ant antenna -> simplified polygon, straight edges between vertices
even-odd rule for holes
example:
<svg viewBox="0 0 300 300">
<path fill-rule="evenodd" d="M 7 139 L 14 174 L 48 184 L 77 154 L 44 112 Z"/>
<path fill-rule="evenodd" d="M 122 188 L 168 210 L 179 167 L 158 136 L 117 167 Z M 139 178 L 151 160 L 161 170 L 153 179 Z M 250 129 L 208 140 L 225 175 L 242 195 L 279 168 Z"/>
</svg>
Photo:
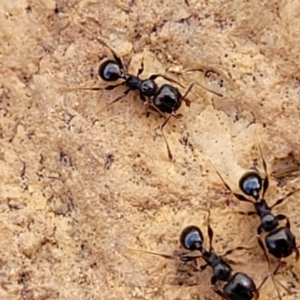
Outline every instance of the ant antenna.
<svg viewBox="0 0 300 300">
<path fill-rule="evenodd" d="M 207 231 L 209 239 L 209 251 L 214 250 L 213 245 L 213 236 L 214 234 L 212 229 L 210 225 L 211 209 L 211 198 L 209 201 L 208 215 L 207 224 L 208 229 L 207 227 Z M 231 254 L 237 250 L 250 250 L 254 248 L 255 247 L 242 246 L 238 246 L 232 249 L 227 250 L 224 254 L 223 254 L 219 256 L 224 257 Z"/>
<path fill-rule="evenodd" d="M 247 198 L 241 194 L 233 192 L 233 191 L 223 178 L 222 176 L 213 163 L 211 159 L 212 158 L 208 158 L 209 161 L 217 174 L 225 187 L 231 194 L 235 196 L 238 200 L 246 202 L 254 203 L 253 201 Z"/>
<path fill-rule="evenodd" d="M 203 69 L 199 68 L 193 68 L 191 69 L 187 69 L 183 72 L 185 73 L 194 72 L 200 72 L 204 74 L 204 75 L 208 73 L 209 72 L 213 72 L 219 74 L 215 71 L 211 70 L 204 71 Z M 201 84 L 197 83 L 197 85 L 201 87 L 201 88 L 210 92 L 220 97 L 223 97 L 223 94 L 220 93 L 206 87 Z"/>
<path fill-rule="evenodd" d="M 259 151 L 262 159 L 263 169 L 264 169 L 265 177 L 263 180 L 262 198 L 263 199 L 264 199 L 265 193 L 268 188 L 269 184 L 269 182 L 267 166 L 263 153 L 260 140 L 258 134 L 256 130 L 254 130 L 255 132 L 256 137 L 258 144 Z"/>
<path fill-rule="evenodd" d="M 180 259 L 181 262 L 185 263 L 190 261 L 195 260 L 202 257 L 203 256 L 198 254 L 193 256 L 191 252 L 187 253 L 183 253 L 178 255 L 174 255 L 163 253 L 152 251 L 145 250 L 126 247 L 128 250 L 136 252 L 144 253 L 165 258 L 165 259 L 174 260 Z"/>
<path fill-rule="evenodd" d="M 124 97 L 128 95 L 131 90 L 132 89 L 128 89 L 124 91 L 123 94 L 122 94 L 106 105 L 100 108 L 96 113 L 96 115 L 97 115 L 101 112 L 117 102 L 121 101 Z M 119 83 L 121 84 L 115 85 L 117 86 L 124 85 L 124 83 Z"/>
<path fill-rule="evenodd" d="M 91 32 L 82 26 L 80 23 L 76 22 L 75 23 L 76 25 L 80 27 L 83 31 L 90 35 L 90 36 L 96 40 L 103 46 L 108 48 L 111 52 L 115 60 L 122 70 L 124 71 L 125 69 L 122 62 L 121 58 L 119 56 L 112 47 L 108 45 L 105 41 L 97 37 Z"/>
<path fill-rule="evenodd" d="M 259 151 L 262 158 L 263 167 L 265 175 L 265 177 L 263 180 L 263 191 L 262 196 L 263 200 L 264 198 L 265 193 L 268 188 L 269 184 L 268 175 L 267 165 L 265 160 L 264 158 L 263 151 L 262 151 L 260 139 L 256 130 L 255 129 L 255 134 L 257 139 Z M 289 197 L 300 190 L 300 188 L 290 192 L 283 197 L 278 199 L 271 207 L 270 205 L 270 209 L 272 209 L 283 202 Z"/>
<path fill-rule="evenodd" d="M 133 248 L 129 247 L 126 247 L 128 250 L 136 252 L 144 253 L 148 254 L 162 257 L 168 259 L 174 260 L 179 257 L 175 256 L 177 255 L 173 255 L 162 253 L 157 252 L 153 251 L 138 249 Z"/>
</svg>

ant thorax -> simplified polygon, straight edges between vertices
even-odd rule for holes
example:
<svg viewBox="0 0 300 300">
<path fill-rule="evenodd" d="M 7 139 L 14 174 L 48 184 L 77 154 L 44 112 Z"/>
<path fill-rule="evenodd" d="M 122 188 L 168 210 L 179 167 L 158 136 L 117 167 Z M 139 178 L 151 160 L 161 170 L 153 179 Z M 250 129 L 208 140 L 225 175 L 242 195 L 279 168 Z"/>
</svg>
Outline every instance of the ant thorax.
<svg viewBox="0 0 300 300">
<path fill-rule="evenodd" d="M 124 77 L 125 81 L 125 85 L 131 89 L 139 89 L 141 79 L 140 79 L 136 76 L 129 74 L 125 74 Z"/>
<path fill-rule="evenodd" d="M 277 218 L 273 215 L 270 208 L 267 203 L 264 199 L 260 199 L 256 201 L 254 205 L 256 210 L 257 215 L 260 217 L 261 221 L 261 225 L 262 229 L 266 232 L 269 232 L 273 230 L 278 226 L 278 222 Z"/>
<path fill-rule="evenodd" d="M 203 248 L 202 247 L 201 251 L 203 258 L 206 262 L 213 270 L 214 278 L 221 281 L 227 281 L 230 279 L 231 275 L 232 269 L 229 264 L 225 262 L 225 260 L 221 257 L 213 250 L 207 251 Z"/>
<path fill-rule="evenodd" d="M 271 211 L 271 210 L 266 201 L 267 200 L 261 199 L 259 197 L 259 199 L 255 201 L 254 205 L 256 212 L 261 218 L 265 215 L 270 213 Z"/>
</svg>

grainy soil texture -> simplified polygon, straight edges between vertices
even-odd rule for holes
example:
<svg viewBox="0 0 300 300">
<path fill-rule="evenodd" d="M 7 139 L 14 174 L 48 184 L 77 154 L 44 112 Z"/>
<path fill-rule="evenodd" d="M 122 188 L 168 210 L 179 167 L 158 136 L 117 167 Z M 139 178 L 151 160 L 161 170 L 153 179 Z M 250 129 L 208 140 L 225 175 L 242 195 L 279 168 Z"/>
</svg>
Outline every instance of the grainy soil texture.
<svg viewBox="0 0 300 300">
<path fill-rule="evenodd" d="M 11 300 L 112 300 L 116 299 L 195 300 L 213 300 L 222 299 L 211 289 L 212 268 L 207 268 L 202 272 L 197 271 L 192 263 L 183 264 L 176 255 L 184 251 L 179 243 L 179 236 L 185 226 L 193 224 L 200 227 L 204 235 L 204 247 L 210 248 L 207 233 L 208 215 L 214 234 L 213 246 L 219 254 L 242 245 L 251 249 L 236 251 L 227 256 L 235 272 L 242 271 L 252 277 L 257 286 L 277 265 L 276 259 L 270 255 L 270 266 L 256 240 L 259 216 L 242 214 L 253 210 L 252 204 L 240 201 L 223 185 L 217 170 L 234 193 L 240 193 L 238 182 L 244 173 L 255 166 L 264 177 L 263 156 L 266 162 L 270 184 L 265 197 L 270 206 L 286 194 L 300 187 L 300 147 L 299 130 L 300 108 L 300 2 L 296 0 L 283 1 L 161 0 L 57 0 L 0 0 L 0 172 L 0 299 Z M 143 62 L 144 70 L 140 77 L 144 79 L 155 73 L 165 74 L 182 84 L 171 83 L 183 94 L 191 83 L 197 83 L 188 95 L 190 108 L 183 103 L 178 112 L 182 118 L 172 118 L 163 129 L 173 155 L 173 161 L 169 160 L 160 127 L 164 120 L 160 114 L 146 108 L 137 91 L 132 91 L 119 102 L 101 109 L 127 90 L 125 86 L 105 91 L 106 86 L 114 83 L 101 80 L 98 74 L 99 64 L 107 58 L 113 59 L 112 52 L 96 39 L 101 38 L 117 52 L 129 73 L 136 74 Z M 300 267 L 293 253 L 274 278 L 270 277 L 260 291 L 260 300 L 279 299 L 275 286 L 283 300 L 300 299 Z M 274 214 L 285 214 L 289 219 L 296 241 L 300 244 L 299 193 L 295 193 L 273 209 Z M 174 255 L 174 260 L 151 254 L 144 251 Z M 157 78 L 158 86 L 168 82 L 164 78 Z M 224 96 L 208 92 L 205 87 Z M 199 258 L 196 263 L 200 266 L 204 262 Z"/>
</svg>

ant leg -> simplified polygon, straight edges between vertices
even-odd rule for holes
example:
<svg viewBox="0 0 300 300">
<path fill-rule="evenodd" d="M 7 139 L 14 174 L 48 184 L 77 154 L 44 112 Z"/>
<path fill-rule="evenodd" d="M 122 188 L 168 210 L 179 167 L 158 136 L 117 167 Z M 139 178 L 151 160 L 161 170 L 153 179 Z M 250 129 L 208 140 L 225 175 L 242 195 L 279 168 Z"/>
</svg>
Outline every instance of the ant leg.
<svg viewBox="0 0 300 300">
<path fill-rule="evenodd" d="M 162 257 L 168 259 L 175 259 L 178 257 L 174 255 L 172 255 L 161 253 L 145 250 L 137 249 L 126 247 L 129 250 L 136 252 L 144 253 L 153 255 Z"/>
<path fill-rule="evenodd" d="M 117 87 L 124 85 L 124 82 L 114 85 L 109 85 L 103 88 L 97 87 L 83 87 L 73 88 L 69 88 L 65 89 L 68 91 L 79 90 L 86 90 L 97 91 L 108 90 L 112 90 L 116 88 Z"/>
<path fill-rule="evenodd" d="M 178 114 L 174 112 L 173 117 L 177 119 L 181 118 L 182 117 L 184 116 L 182 114 Z"/>
<path fill-rule="evenodd" d="M 193 72 L 198 71 L 204 73 L 204 70 L 200 68 L 191 68 L 193 69 L 188 69 L 184 70 L 184 73 Z"/>
<path fill-rule="evenodd" d="M 185 70 L 184 74 L 185 73 L 190 72 L 200 71 L 200 72 L 204 73 L 204 77 L 206 77 L 206 74 L 210 72 L 212 72 L 212 70 L 207 70 L 205 73 L 203 69 L 199 68 L 195 68 L 193 69 L 189 69 Z M 215 94 L 220 97 L 223 97 L 223 95 L 202 85 L 198 83 L 196 83 L 197 85 L 203 89 L 204 89 L 214 94 Z M 214 70 L 213 72 L 215 72 Z"/>
<path fill-rule="evenodd" d="M 209 206 L 208 212 L 207 227 L 207 232 L 209 239 L 209 251 L 213 250 L 213 245 L 212 247 L 213 241 L 213 234 L 214 236 L 213 230 L 210 225 L 210 219 L 211 213 L 210 208 Z"/>
<path fill-rule="evenodd" d="M 114 85 L 109 85 L 103 88 L 93 87 L 95 88 L 78 88 L 81 90 L 95 90 L 93 91 L 102 90 L 112 90 L 120 86 L 124 85 L 124 82 Z"/>
<path fill-rule="evenodd" d="M 279 299 L 281 300 L 282 298 L 278 290 L 278 288 L 275 282 L 275 278 L 274 277 L 278 271 L 281 265 L 281 263 L 279 263 L 274 272 L 270 273 L 262 282 L 259 287 L 259 290 L 266 281 L 270 276 L 272 280 L 272 281 Z M 269 272 L 271 269 L 271 265 L 270 260 L 265 247 L 260 237 L 256 237 L 258 238 L 258 242 L 260 247 L 263 251 L 265 257 L 267 261 Z"/>
<path fill-rule="evenodd" d="M 150 100 L 148 99 L 140 93 L 140 97 L 141 99 L 144 103 L 145 109 L 145 113 L 146 117 L 148 116 L 148 112 L 149 108 L 153 110 L 154 109 L 150 108 Z"/>
<path fill-rule="evenodd" d="M 211 277 L 211 285 L 214 286 L 218 280 L 217 276 L 212 275 L 214 276 Z"/>
<path fill-rule="evenodd" d="M 243 246 L 240 246 L 236 247 L 232 249 L 228 250 L 223 254 L 222 253 L 222 257 L 224 257 L 236 251 L 237 250 L 250 250 L 254 248 L 252 247 Z"/>
<path fill-rule="evenodd" d="M 279 221 L 284 220 L 286 220 L 286 226 L 289 230 L 290 228 L 290 222 L 288 217 L 282 214 L 278 214 L 278 215 L 274 217 Z"/>
<path fill-rule="evenodd" d="M 251 216 L 252 215 L 256 215 L 257 213 L 253 211 L 246 212 L 240 211 L 234 211 L 232 212 L 237 213 L 243 215 Z"/>
<path fill-rule="evenodd" d="M 257 229 L 257 234 L 259 237 L 262 233 L 263 229 L 262 228 L 262 223 Z"/>
<path fill-rule="evenodd" d="M 227 300 L 228 300 L 228 299 L 224 293 L 216 287 L 214 285 L 213 288 L 212 288 L 214 292 L 224 299 Z"/>
<path fill-rule="evenodd" d="M 234 193 L 230 187 L 225 181 L 219 172 L 216 168 L 210 158 L 209 160 L 210 162 L 217 174 L 221 180 L 226 189 L 238 199 L 238 200 L 252 203 L 253 205 L 253 201 L 252 201 L 249 199 L 248 199 L 244 196 L 240 194 L 236 193 Z"/>
<path fill-rule="evenodd" d="M 151 106 L 151 101 L 147 101 L 143 104 L 145 104 L 147 110 L 150 109 L 154 111 L 159 114 L 159 115 L 165 119 L 166 119 L 166 116 L 156 107 L 152 105 Z"/>
<path fill-rule="evenodd" d="M 208 264 L 203 264 L 205 265 L 201 265 L 198 269 L 196 266 L 192 266 L 195 272 L 196 271 L 201 272 L 205 270 L 207 268 Z"/>
<path fill-rule="evenodd" d="M 208 91 L 220 97 L 223 97 L 223 95 L 219 93 L 205 87 L 198 83 L 194 82 L 190 84 L 185 93 L 180 100 L 185 101 L 185 102 L 187 106 L 190 106 L 190 101 L 186 99 L 185 99 L 188 94 L 194 86 L 195 85 L 196 85 L 207 91 Z"/>
<path fill-rule="evenodd" d="M 258 300 L 260 296 L 259 291 L 257 288 L 254 292 L 254 300 Z"/>
<path fill-rule="evenodd" d="M 150 106 L 150 102 L 149 99 L 145 99 L 147 98 L 140 93 L 140 98 L 144 103 L 146 114 L 147 117 L 149 106 Z"/>
<path fill-rule="evenodd" d="M 152 105 L 151 104 L 151 100 L 148 98 L 147 100 L 145 96 L 140 93 L 140 97 L 144 103 L 146 110 L 146 116 L 147 114 L 149 109 L 150 109 L 156 112 L 162 117 L 165 119 L 166 119 L 166 116 L 156 107 Z M 177 115 L 174 115 L 174 117 L 177 117 Z"/>
<path fill-rule="evenodd" d="M 122 100 L 131 90 L 132 89 L 127 89 L 123 94 L 119 96 L 111 102 L 98 110 L 96 114 L 100 113 L 103 110 L 107 108 L 113 104 L 117 102 Z"/>
<path fill-rule="evenodd" d="M 195 255 L 193 256 L 188 253 L 183 253 L 179 255 L 173 255 L 162 253 L 160 253 L 152 251 L 137 249 L 126 247 L 129 250 L 136 252 L 144 253 L 148 254 L 162 257 L 166 259 L 175 260 L 179 258 L 183 263 L 189 262 L 197 259 L 202 257 L 202 255 Z M 203 266 L 199 267 L 202 269 Z"/>
<path fill-rule="evenodd" d="M 138 77 L 143 73 L 144 69 L 144 64 L 143 59 L 142 59 L 140 67 L 138 70 L 137 77 Z"/>
<path fill-rule="evenodd" d="M 159 77 L 160 77 L 164 79 L 173 83 L 175 83 L 184 88 L 184 86 L 179 82 L 165 75 L 161 74 L 154 74 L 152 75 L 147 79 L 154 80 Z"/>
<path fill-rule="evenodd" d="M 255 292 L 255 294 L 259 296 L 259 291 L 261 288 L 265 283 L 270 276 L 274 276 L 278 273 L 278 269 L 279 270 L 281 266 L 281 262 L 279 262 L 277 266 L 273 272 L 272 274 L 269 274 L 265 276 L 264 277 L 262 281 L 258 287 Z M 278 281 L 277 282 L 290 294 L 290 291 Z M 280 300 L 281 298 L 280 294 L 279 296 L 278 294 L 279 298 Z M 255 297 L 255 300 L 259 298 L 257 297 Z"/>
<path fill-rule="evenodd" d="M 160 127 L 161 132 L 166 145 L 169 159 L 172 160 L 173 158 L 171 151 L 166 138 L 163 132 L 163 129 L 173 115 L 174 114 L 170 114 L 162 124 Z"/>
<path fill-rule="evenodd" d="M 213 250 L 213 245 L 212 247 L 213 239 L 213 231 L 210 225 L 208 225 L 208 230 L 209 244 L 209 249 L 210 251 Z"/>
<path fill-rule="evenodd" d="M 124 82 L 122 82 L 122 83 L 114 85 L 109 85 L 104 88 L 106 90 L 112 90 L 116 88 L 117 87 L 124 85 Z"/>
<path fill-rule="evenodd" d="M 143 101 L 145 105 L 150 101 L 146 100 L 145 96 L 143 96 L 140 92 L 140 97 L 142 101 Z"/>
<path fill-rule="evenodd" d="M 279 199 L 270 207 L 271 209 L 285 201 L 286 199 L 292 195 L 300 190 L 300 188 L 299 188 L 295 190 L 290 192 L 282 198 Z"/>
<path fill-rule="evenodd" d="M 210 265 L 206 264 L 205 265 L 201 265 L 199 268 L 199 269 L 201 272 L 205 270 L 207 267 L 208 266 Z"/>
<path fill-rule="evenodd" d="M 203 256 L 201 255 L 190 255 L 190 253 L 183 253 L 179 255 L 180 262 L 181 261 L 187 263 L 185 262 L 189 262 L 195 260 Z"/>
<path fill-rule="evenodd" d="M 296 247 L 294 250 L 296 255 L 295 260 L 298 261 L 299 259 L 300 254 L 299 251 L 299 247 Z"/>
</svg>

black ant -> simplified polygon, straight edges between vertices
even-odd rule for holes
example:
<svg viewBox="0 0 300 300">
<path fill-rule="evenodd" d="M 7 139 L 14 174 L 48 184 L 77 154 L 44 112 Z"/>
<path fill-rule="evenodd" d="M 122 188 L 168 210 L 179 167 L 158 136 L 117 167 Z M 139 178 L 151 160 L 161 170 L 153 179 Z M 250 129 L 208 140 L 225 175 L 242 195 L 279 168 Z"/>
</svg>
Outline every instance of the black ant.
<svg viewBox="0 0 300 300">
<path fill-rule="evenodd" d="M 214 292 L 223 298 L 229 300 L 250 300 L 259 298 L 259 290 L 268 278 L 266 276 L 258 288 L 257 288 L 252 278 L 245 273 L 239 272 L 232 274 L 232 269 L 230 265 L 223 257 L 238 249 L 249 249 L 244 247 L 239 247 L 226 251 L 223 256 L 219 256 L 212 247 L 213 235 L 213 231 L 209 224 L 208 226 L 209 248 L 208 252 L 203 246 L 204 239 L 202 232 L 199 227 L 193 225 L 185 227 L 180 236 L 180 244 L 186 249 L 192 251 L 199 251 L 206 264 L 199 267 L 201 272 L 209 265 L 213 270 L 213 275 L 211 278 L 211 284 L 213 287 Z M 181 260 L 186 262 L 195 259 L 195 256 L 190 256 L 187 254 L 182 254 L 180 257 Z M 216 285 L 217 281 L 222 281 L 226 283 L 221 291 Z"/>
<path fill-rule="evenodd" d="M 265 237 L 265 244 L 270 254 L 271 254 L 281 262 L 283 258 L 290 256 L 295 250 L 297 262 L 299 258 L 299 250 L 296 244 L 296 239 L 290 228 L 290 222 L 288 217 L 282 214 L 275 215 L 272 213 L 272 209 L 283 202 L 289 197 L 300 190 L 299 188 L 291 192 L 279 199 L 271 206 L 268 205 L 264 197 L 269 185 L 269 181 L 267 167 L 259 141 L 258 140 L 259 149 L 262 161 L 265 177 L 261 177 L 258 170 L 250 171 L 244 174 L 239 181 L 239 187 L 244 194 L 253 199 L 252 201 L 243 195 L 233 192 L 229 185 L 225 181 L 219 172 L 215 169 L 220 178 L 227 190 L 229 190 L 238 200 L 253 203 L 256 212 L 241 213 L 243 214 L 252 215 L 257 214 L 262 222 L 257 229 L 258 241 L 259 245 L 265 253 L 265 247 L 260 236 L 263 231 L 267 233 Z M 283 220 L 287 220 L 285 226 L 279 227 L 279 221 Z"/>
<path fill-rule="evenodd" d="M 197 271 L 204 271 L 208 265 L 213 269 L 213 275 L 211 278 L 211 284 L 215 293 L 222 297 L 223 299 L 232 300 L 250 300 L 259 298 L 259 291 L 270 275 L 265 276 L 258 288 L 256 286 L 252 278 L 245 273 L 239 272 L 232 274 L 233 272 L 232 268 L 229 263 L 224 257 L 234 252 L 235 251 L 244 249 L 249 250 L 249 247 L 240 246 L 230 250 L 228 250 L 221 256 L 216 253 L 212 245 L 213 241 L 213 236 L 214 234 L 209 222 L 209 217 L 208 222 L 207 232 L 209 239 L 209 250 L 207 251 L 203 246 L 204 239 L 203 234 L 200 228 L 194 225 L 187 226 L 180 234 L 180 243 L 182 247 L 192 252 L 199 251 L 200 255 L 196 256 L 189 253 L 183 253 L 179 255 L 179 260 L 185 263 L 202 257 L 206 264 L 202 265 L 199 269 L 195 267 Z M 148 251 L 138 250 L 139 251 L 155 255 L 161 256 L 168 259 L 172 259 L 176 258 L 175 256 Z M 226 283 L 221 291 L 217 286 L 217 281 L 222 281 Z M 280 265 L 279 265 L 272 274 L 274 276 L 278 271 Z"/>
<path fill-rule="evenodd" d="M 100 109 L 98 112 L 117 102 L 122 100 L 131 90 L 138 90 L 140 98 L 145 104 L 147 109 L 149 108 L 155 111 L 165 118 L 165 121 L 160 125 L 160 130 L 166 145 L 169 159 L 172 160 L 172 154 L 170 148 L 163 132 L 163 129 L 172 116 L 176 118 L 182 117 L 182 114 L 177 114 L 177 110 L 181 107 L 182 101 L 188 106 L 190 106 L 190 101 L 186 98 L 194 85 L 197 85 L 204 89 L 221 97 L 223 97 L 223 95 L 194 82 L 189 85 L 183 96 L 177 88 L 169 84 L 163 84 L 160 88 L 155 81 L 159 77 L 183 87 L 179 82 L 163 74 L 153 74 L 146 79 L 142 79 L 139 77 L 144 71 L 143 60 L 139 69 L 137 75 L 130 74 L 124 66 L 122 61 L 118 54 L 104 41 L 100 38 L 96 38 L 99 43 L 109 49 L 113 56 L 114 60 L 108 59 L 101 63 L 99 67 L 98 73 L 101 79 L 109 82 L 116 81 L 120 79 L 124 81 L 114 85 L 109 85 L 104 88 L 106 90 L 112 90 L 120 86 L 126 86 L 127 88 L 123 93 L 107 105 Z M 80 88 L 87 90 L 102 90 L 102 88 L 94 87 L 96 88 Z M 83 28 L 86 31 L 95 38 L 92 34 Z M 165 114 L 169 114 L 166 118 Z"/>
</svg>

